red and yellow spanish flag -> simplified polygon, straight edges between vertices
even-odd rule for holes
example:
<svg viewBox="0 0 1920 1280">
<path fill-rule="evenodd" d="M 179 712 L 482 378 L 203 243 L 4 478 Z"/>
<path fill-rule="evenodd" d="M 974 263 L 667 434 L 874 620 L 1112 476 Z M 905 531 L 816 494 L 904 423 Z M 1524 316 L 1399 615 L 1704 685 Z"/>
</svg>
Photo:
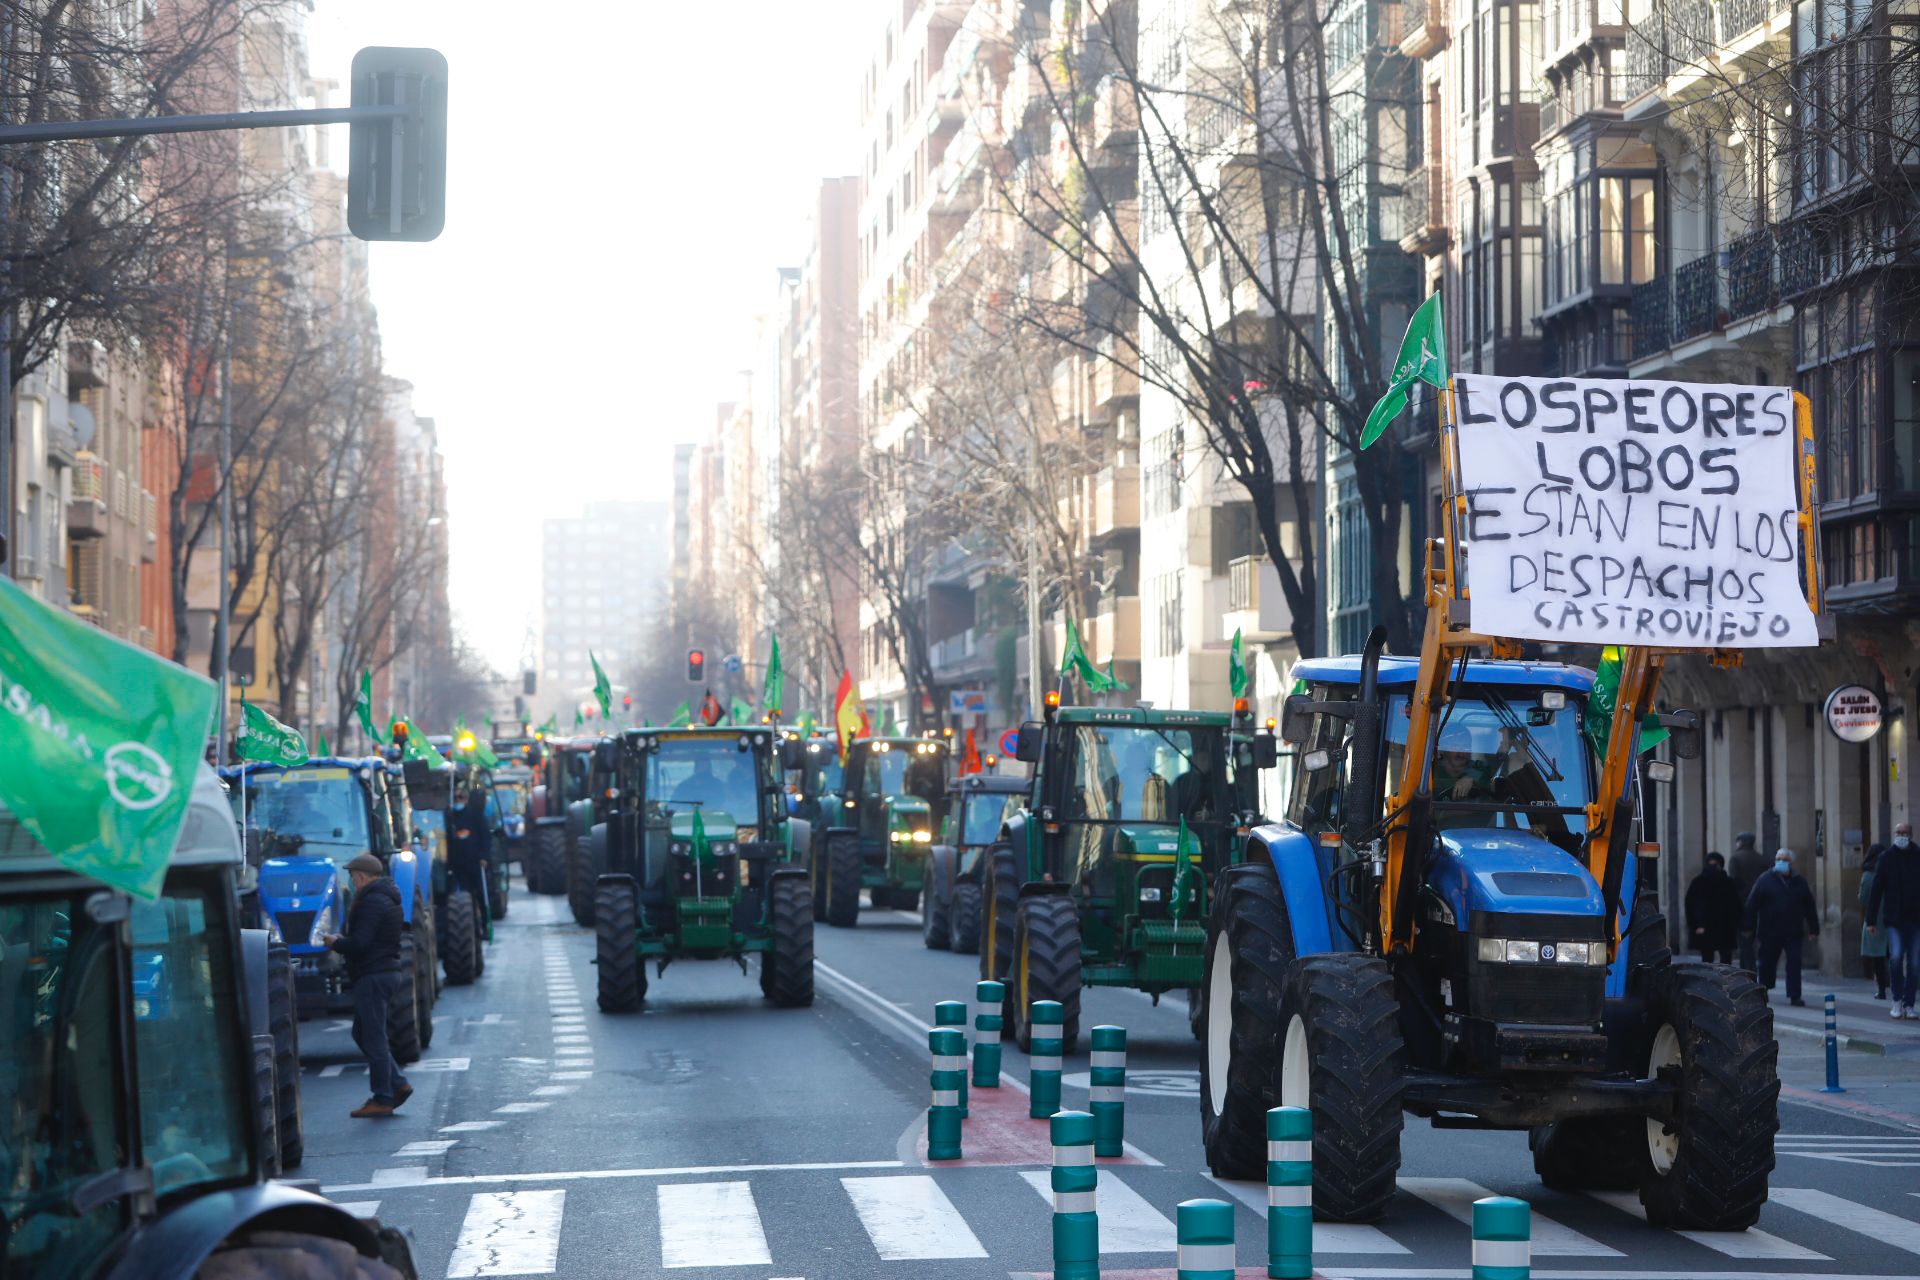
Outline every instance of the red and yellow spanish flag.
<svg viewBox="0 0 1920 1280">
<path fill-rule="evenodd" d="M 834 720 L 838 738 L 838 748 L 841 761 L 845 762 L 853 740 L 857 736 L 865 736 L 869 731 L 869 724 L 864 706 L 860 699 L 849 671 L 844 671 L 835 695 Z"/>
</svg>

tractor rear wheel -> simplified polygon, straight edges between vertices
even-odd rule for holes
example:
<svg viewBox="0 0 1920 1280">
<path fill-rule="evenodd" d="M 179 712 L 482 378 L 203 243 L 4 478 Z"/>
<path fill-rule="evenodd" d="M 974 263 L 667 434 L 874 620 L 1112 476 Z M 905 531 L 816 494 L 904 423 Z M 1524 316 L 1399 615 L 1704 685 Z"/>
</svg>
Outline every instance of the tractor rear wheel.
<svg viewBox="0 0 1920 1280">
<path fill-rule="evenodd" d="M 545 895 L 564 893 L 566 884 L 565 849 L 565 834 L 563 829 L 555 824 L 536 828 L 533 853 L 527 875 L 529 890 Z"/>
<path fill-rule="evenodd" d="M 949 948 L 957 954 L 975 954 L 980 948 L 982 900 L 980 885 L 970 882 L 963 882 L 954 886 L 948 911 L 949 925 Z"/>
<path fill-rule="evenodd" d="M 1581 1117 L 1538 1126 L 1528 1135 L 1535 1171 L 1545 1185 L 1559 1191 L 1630 1190 L 1640 1187 L 1649 1161 L 1645 1120 L 1638 1117 Z"/>
<path fill-rule="evenodd" d="M 1749 975 L 1727 967 L 1685 964 L 1660 970 L 1649 983 L 1648 1022 L 1653 1029 L 1645 1071 L 1647 1079 L 1676 1068 L 1679 1087 L 1676 1115 L 1669 1121 L 1650 1119 L 1644 1123 L 1647 1162 L 1639 1193 L 1649 1221 L 1656 1226 L 1709 1231 L 1738 1231 L 1753 1226 L 1767 1197 L 1769 1173 L 1775 1166 L 1774 1138 L 1778 1128 L 1778 1047 L 1765 994 Z"/>
<path fill-rule="evenodd" d="M 505 919 L 508 913 L 509 885 L 509 870 L 502 854 L 499 860 L 490 860 L 488 866 L 488 882 L 489 902 L 492 920 Z"/>
<path fill-rule="evenodd" d="M 289 953 L 284 945 L 269 946 L 267 966 L 269 1029 L 275 1045 L 275 1083 L 280 1163 L 283 1170 L 297 1168 L 303 1161 L 304 1143 L 300 1080 L 299 1037 L 295 981 Z"/>
<path fill-rule="evenodd" d="M 813 918 L 817 922 L 824 921 L 828 886 L 826 879 L 827 856 L 824 834 L 816 834 L 811 841 L 808 862 L 808 874 L 811 893 Z"/>
<path fill-rule="evenodd" d="M 1205 1035 L 1201 1043 L 1201 1090 L 1203 1141 L 1209 1167 L 1216 1176 L 1233 1179 L 1265 1178 L 1267 1158 L 1265 1112 L 1277 1103 L 1277 1052 L 1285 1025 L 1281 1015 L 1282 985 L 1294 955 L 1291 929 L 1276 873 L 1267 865 L 1252 863 L 1223 870 L 1215 885 L 1203 981 Z"/>
<path fill-rule="evenodd" d="M 230 1237 L 192 1272 L 194 1280 L 259 1280 L 263 1277 L 299 1276 L 307 1280 L 401 1280 L 403 1271 L 384 1259 L 361 1255 L 353 1244 L 342 1238 L 268 1229 Z M 413 1274 L 410 1265 L 404 1274 Z"/>
<path fill-rule="evenodd" d="M 1020 880 L 1012 847 L 1002 844 L 993 846 L 988 851 L 984 867 L 987 883 L 982 895 L 984 912 L 979 948 L 979 973 L 983 980 L 1009 981 L 1013 956 L 1015 920 L 1017 915 Z"/>
<path fill-rule="evenodd" d="M 782 1007 L 803 1007 L 812 1005 L 814 996 L 814 928 L 810 888 L 805 878 L 794 875 L 777 877 L 772 882 L 770 908 L 773 948 L 761 955 L 763 993 L 776 1005 Z"/>
<path fill-rule="evenodd" d="M 1191 1035 L 1197 1042 L 1204 1039 L 1205 1029 L 1205 1000 L 1202 988 L 1188 988 L 1185 993 L 1187 1005 L 1187 1016 Z"/>
<path fill-rule="evenodd" d="M 478 977 L 478 960 L 480 945 L 477 905 L 472 895 L 463 889 L 454 889 L 448 894 L 439 941 L 441 960 L 448 985 L 469 985 Z"/>
<path fill-rule="evenodd" d="M 855 926 L 858 921 L 861 869 L 859 841 L 857 835 L 846 833 L 829 835 L 826 848 L 826 865 L 823 870 L 827 891 L 825 918 L 830 925 L 843 928 Z"/>
<path fill-rule="evenodd" d="M 1625 938 L 1630 984 L 1639 994 L 1654 971 L 1664 969 L 1671 965 L 1673 956 L 1667 937 L 1667 920 L 1659 907 L 1657 894 L 1642 885 L 1635 895 L 1630 920 Z"/>
<path fill-rule="evenodd" d="M 389 1006 L 388 1017 L 388 1040 L 395 1063 L 405 1066 L 421 1058 L 420 1023 L 414 940 L 409 933 L 401 938 L 401 972 L 408 979 L 396 992 Z"/>
<path fill-rule="evenodd" d="M 926 949 L 945 950 L 950 948 L 950 920 L 951 900 L 940 891 L 938 878 L 932 880 L 923 888 L 920 905 L 922 920 L 923 945 Z"/>
<path fill-rule="evenodd" d="M 1063 1007 L 1062 1053 L 1075 1052 L 1080 1018 L 1081 972 L 1079 916 L 1071 898 L 1061 893 L 1019 899 L 1015 926 L 1013 979 L 1009 984 L 1010 1022 L 1021 1051 L 1031 1053 L 1032 1027 L 1029 1017 L 1031 1002 L 1041 1000 L 1058 1001 Z"/>
<path fill-rule="evenodd" d="M 418 1032 L 419 1046 L 423 1052 L 431 1046 L 433 1029 L 432 1010 L 437 997 L 437 983 L 433 957 L 434 939 L 426 924 L 427 915 L 417 907 L 413 935 L 414 947 L 412 977 L 418 1014 Z"/>
<path fill-rule="evenodd" d="M 577 925 L 591 928 L 594 923 L 594 875 L 589 859 L 586 835 L 577 835 L 568 842 L 566 853 L 566 891 L 571 913 Z"/>
<path fill-rule="evenodd" d="M 647 987 L 646 974 L 636 947 L 638 928 L 637 888 L 631 876 L 603 876 L 596 885 L 595 916 L 598 1008 L 607 1013 L 637 1012 L 641 1006 Z"/>
</svg>

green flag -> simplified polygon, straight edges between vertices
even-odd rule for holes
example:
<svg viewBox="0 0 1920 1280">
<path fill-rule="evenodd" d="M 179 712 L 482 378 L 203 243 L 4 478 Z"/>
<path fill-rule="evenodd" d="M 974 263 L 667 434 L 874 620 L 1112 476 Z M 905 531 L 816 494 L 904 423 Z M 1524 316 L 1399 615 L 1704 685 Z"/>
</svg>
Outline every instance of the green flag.
<svg viewBox="0 0 1920 1280">
<path fill-rule="evenodd" d="M 1232 641 L 1229 658 L 1229 673 L 1231 697 L 1237 701 L 1246 696 L 1251 684 L 1244 657 L 1242 634 L 1237 628 Z"/>
<path fill-rule="evenodd" d="M 195 777 L 214 718 L 219 690 L 211 681 L 38 602 L 4 576 L 0 576 L 0 706 L 11 714 L 0 715 L 0 797 L 30 834 L 63 865 L 148 901 L 156 899 L 183 822 Z"/>
<path fill-rule="evenodd" d="M 1171 914 L 1176 921 L 1185 916 L 1190 905 L 1197 905 L 1201 874 L 1193 859 L 1195 841 L 1183 815 L 1181 819 L 1170 905 Z"/>
<path fill-rule="evenodd" d="M 237 736 L 236 753 L 241 760 L 284 766 L 294 766 L 306 763 L 310 757 L 303 736 L 255 705 L 245 701 L 243 696 L 241 703 L 241 722 Z"/>
<path fill-rule="evenodd" d="M 322 757 L 329 757 L 332 753 L 324 731 L 318 733 L 318 745 L 317 754 Z"/>
<path fill-rule="evenodd" d="M 1110 658 L 1108 667 L 1104 673 L 1105 690 L 1112 692 L 1124 692 L 1129 690 L 1130 686 L 1118 679 L 1115 673 L 1115 660 Z"/>
<path fill-rule="evenodd" d="M 692 856 L 697 865 L 707 866 L 712 864 L 711 846 L 706 831 L 701 809 L 696 806 L 692 816 L 690 846 Z"/>
<path fill-rule="evenodd" d="M 764 709 L 777 715 L 783 707 L 784 677 L 777 636 L 772 638 L 762 702 Z"/>
<path fill-rule="evenodd" d="M 755 714 L 752 705 L 735 696 L 731 703 L 730 713 L 733 723 L 737 725 L 746 725 L 754 722 Z"/>
<path fill-rule="evenodd" d="M 1126 689 L 1110 672 L 1101 672 L 1084 650 L 1076 624 L 1070 617 L 1066 625 L 1066 641 L 1059 671 L 1061 678 L 1077 672 L 1089 693 L 1102 693 Z"/>
<path fill-rule="evenodd" d="M 668 722 L 668 727 L 673 728 L 689 727 L 692 723 L 693 714 L 690 704 L 684 701 L 675 708 Z"/>
<path fill-rule="evenodd" d="M 539 732 L 548 736 L 553 736 L 557 734 L 559 729 L 556 713 L 548 717 L 539 727 Z"/>
<path fill-rule="evenodd" d="M 370 669 L 363 669 L 360 681 L 360 689 L 354 705 L 355 713 L 370 743 L 376 745 L 383 740 L 371 715 L 372 691 L 372 679 Z"/>
<path fill-rule="evenodd" d="M 898 732 L 897 722 L 890 704 L 885 704 L 881 707 L 882 717 L 880 724 L 879 736 L 886 737 L 897 736 Z"/>
<path fill-rule="evenodd" d="M 593 691 L 603 718 L 611 720 L 611 701 L 612 691 L 610 682 L 591 650 L 589 654 L 595 678 Z"/>
<path fill-rule="evenodd" d="M 1593 687 L 1589 695 L 1582 721 L 1582 729 L 1597 755 L 1604 758 L 1608 748 L 1612 722 L 1622 670 L 1622 654 L 1616 646 L 1605 646 L 1602 651 L 1602 660 L 1596 669 Z M 1669 731 L 1660 725 L 1656 716 L 1650 714 L 1643 719 L 1637 750 L 1643 754 L 1669 737 Z"/>
<path fill-rule="evenodd" d="M 819 722 L 816 713 L 809 711 L 801 713 L 797 723 L 797 729 L 804 735 L 810 735 Z"/>
<path fill-rule="evenodd" d="M 584 718 L 580 708 L 576 706 L 573 722 L 574 728 L 578 729 L 582 727 L 584 723 Z"/>
<path fill-rule="evenodd" d="M 1359 444 L 1363 450 L 1372 444 L 1407 404 L 1409 388 L 1416 382 L 1424 382 L 1436 388 L 1445 388 L 1449 378 L 1440 294 L 1430 296 L 1415 312 L 1410 321 L 1386 392 L 1369 413 Z"/>
<path fill-rule="evenodd" d="M 435 766 L 442 762 L 441 758 L 417 729 L 410 721 L 400 719 L 395 722 L 404 726 L 406 731 L 402 740 L 402 759 L 418 760 Z"/>
</svg>

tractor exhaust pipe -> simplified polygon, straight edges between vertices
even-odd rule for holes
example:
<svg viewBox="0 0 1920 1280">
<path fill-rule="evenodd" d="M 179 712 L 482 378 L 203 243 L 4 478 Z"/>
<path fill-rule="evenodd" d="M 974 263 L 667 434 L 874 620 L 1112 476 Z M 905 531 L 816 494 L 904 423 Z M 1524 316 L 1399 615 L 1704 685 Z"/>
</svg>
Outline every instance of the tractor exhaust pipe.
<svg viewBox="0 0 1920 1280">
<path fill-rule="evenodd" d="M 1370 632 L 1362 653 L 1359 688 L 1351 724 L 1347 790 L 1342 802 L 1347 818 L 1342 835 L 1351 847 L 1371 839 L 1379 823 L 1382 801 L 1379 783 L 1382 712 L 1377 696 L 1379 663 L 1388 637 L 1384 627 L 1376 625 Z"/>
</svg>

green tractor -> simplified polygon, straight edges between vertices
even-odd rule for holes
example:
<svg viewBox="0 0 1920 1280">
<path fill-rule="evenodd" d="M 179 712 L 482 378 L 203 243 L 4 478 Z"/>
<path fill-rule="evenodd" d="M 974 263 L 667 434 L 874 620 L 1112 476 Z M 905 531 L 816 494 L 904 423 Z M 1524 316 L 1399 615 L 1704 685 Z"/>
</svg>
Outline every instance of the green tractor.
<svg viewBox="0 0 1920 1280">
<path fill-rule="evenodd" d="M 1083 986 L 1127 986 L 1153 996 L 1202 985 L 1206 939 L 1205 883 L 1236 858 L 1238 836 L 1254 822 L 1242 773 L 1273 766 L 1278 741 L 1271 733 L 1235 734 L 1227 712 L 1059 706 L 1051 694 L 1045 720 L 1021 725 L 1016 758 L 1032 766 L 1031 808 L 1010 818 L 1005 842 L 989 850 L 980 975 L 1007 983 L 1007 1022 L 1024 1050 L 1032 1040 L 1026 1013 L 1034 999 L 1058 1000 L 1065 1008 L 1064 1044 L 1071 1053 L 1077 1037 Z M 1184 897 L 1176 893 L 1183 824 L 1192 837 L 1188 856 L 1195 868 Z"/>
<path fill-rule="evenodd" d="M 925 879 L 933 842 L 946 817 L 950 742 L 940 737 L 857 738 L 849 746 L 837 813 L 831 813 L 822 856 L 813 860 L 813 888 L 825 922 L 838 928 L 857 924 L 861 888 L 868 889 L 874 907 L 915 911 Z"/>
<path fill-rule="evenodd" d="M 762 994 L 778 1006 L 805 1006 L 813 1002 L 813 912 L 804 856 L 810 837 L 806 822 L 787 815 L 782 770 L 795 761 L 795 745 L 765 728 L 628 729 L 596 746 L 596 767 L 610 777 L 614 792 L 605 821 L 592 828 L 593 842 L 604 868 L 597 878 L 594 904 L 599 1006 L 605 1012 L 636 1012 L 647 993 L 646 961 L 654 960 L 659 974 L 675 959 L 733 959 L 746 971 L 748 954 L 758 954 Z"/>
<path fill-rule="evenodd" d="M 564 789 L 559 806 L 565 817 L 566 847 L 566 894 L 575 923 L 590 928 L 594 925 L 594 904 L 597 876 L 606 869 L 604 827 L 612 811 L 616 792 L 612 767 L 603 764 L 599 746 L 610 738 L 581 736 L 573 738 L 556 748 L 556 759 L 563 760 L 565 777 L 558 784 Z"/>
<path fill-rule="evenodd" d="M 932 850 L 928 876 L 921 898 L 923 941 L 926 948 L 972 954 L 978 951 L 984 908 L 985 867 L 990 849 L 1003 843 L 1009 822 L 1026 809 L 1030 783 L 1027 778 L 975 772 L 953 780 L 949 788 L 948 813 L 942 836 Z"/>
</svg>

